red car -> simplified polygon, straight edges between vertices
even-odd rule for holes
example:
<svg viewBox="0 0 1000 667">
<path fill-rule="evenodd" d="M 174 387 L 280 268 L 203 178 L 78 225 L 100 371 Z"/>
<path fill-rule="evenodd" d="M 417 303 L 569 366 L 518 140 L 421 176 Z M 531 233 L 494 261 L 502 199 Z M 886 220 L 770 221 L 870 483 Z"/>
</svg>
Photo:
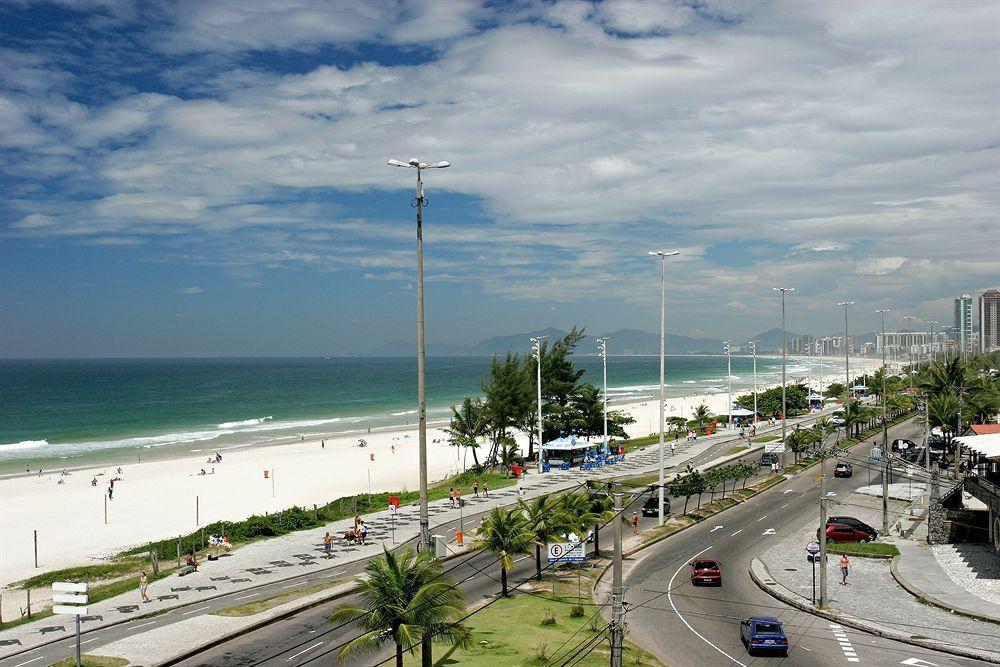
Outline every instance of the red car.
<svg viewBox="0 0 1000 667">
<path fill-rule="evenodd" d="M 847 524 L 835 523 L 829 523 L 826 527 L 826 540 L 827 544 L 851 543 L 868 543 L 872 539 L 869 533 L 859 530 Z M 819 533 L 819 529 L 817 529 L 817 538 Z"/>
<path fill-rule="evenodd" d="M 691 573 L 691 583 L 696 586 L 704 584 L 720 586 L 722 582 L 721 567 L 717 561 L 709 559 L 701 559 L 690 563 L 692 568 Z"/>
</svg>

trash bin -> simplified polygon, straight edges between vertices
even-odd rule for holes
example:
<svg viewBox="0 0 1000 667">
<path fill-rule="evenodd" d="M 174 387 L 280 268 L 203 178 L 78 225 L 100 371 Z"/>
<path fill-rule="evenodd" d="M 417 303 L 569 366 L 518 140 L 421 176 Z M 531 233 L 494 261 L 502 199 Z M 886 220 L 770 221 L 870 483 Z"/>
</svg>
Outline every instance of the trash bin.
<svg viewBox="0 0 1000 667">
<path fill-rule="evenodd" d="M 445 558 L 448 554 L 447 540 L 445 536 L 439 535 L 434 535 L 432 536 L 435 546 L 435 556 L 438 558 Z"/>
<path fill-rule="evenodd" d="M 461 546 L 463 545 L 463 541 L 464 537 L 462 531 L 456 531 L 456 540 L 458 545 Z"/>
</svg>

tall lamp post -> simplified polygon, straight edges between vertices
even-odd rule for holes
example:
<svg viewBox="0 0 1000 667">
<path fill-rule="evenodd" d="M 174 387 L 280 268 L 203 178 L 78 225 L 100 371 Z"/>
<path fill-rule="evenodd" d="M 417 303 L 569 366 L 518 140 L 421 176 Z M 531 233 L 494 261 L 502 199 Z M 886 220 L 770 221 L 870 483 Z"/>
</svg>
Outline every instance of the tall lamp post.
<svg viewBox="0 0 1000 667">
<path fill-rule="evenodd" d="M 731 433 L 733 428 L 732 422 L 733 420 L 732 413 L 732 389 L 731 382 L 732 378 L 731 373 L 731 344 L 728 340 L 723 342 L 723 350 L 727 357 L 728 408 L 727 419 L 727 428 Z"/>
<path fill-rule="evenodd" d="M 838 306 L 844 307 L 844 339 L 845 361 L 845 408 L 847 408 L 849 402 L 853 395 L 850 381 L 849 360 L 849 351 L 848 314 L 848 307 L 856 302 L 850 301 L 838 302 Z"/>
<path fill-rule="evenodd" d="M 417 278 L 417 364 L 418 386 L 418 435 L 419 457 L 419 509 L 420 537 L 422 544 L 429 548 L 433 546 L 429 526 L 428 501 L 426 419 L 425 370 L 424 310 L 422 236 L 422 209 L 428 204 L 423 191 L 422 173 L 423 169 L 437 169 L 450 167 L 450 163 L 445 161 L 429 164 L 412 157 L 407 163 L 393 159 L 388 160 L 388 166 L 416 169 L 417 177 L 416 196 L 411 204 L 416 210 Z"/>
<path fill-rule="evenodd" d="M 937 356 L 937 349 L 934 329 L 934 325 L 938 323 L 937 321 L 927 320 L 925 321 L 930 327 L 929 361 L 932 363 L 936 362 Z"/>
<path fill-rule="evenodd" d="M 886 344 L 885 339 L 885 313 L 891 312 L 891 309 L 876 309 L 875 312 L 881 315 L 882 360 L 883 383 L 882 392 L 882 424 L 883 428 L 882 451 L 884 457 L 888 458 L 887 423 L 887 400 L 886 396 L 887 390 Z M 888 494 L 883 492 L 883 533 L 888 535 Z M 883 490 L 886 488 L 883 484 Z"/>
<path fill-rule="evenodd" d="M 531 337 L 532 351 L 536 364 L 537 411 L 538 417 L 538 444 L 539 450 L 538 467 L 537 469 L 539 473 L 543 472 L 544 463 L 543 436 L 542 394 L 541 389 L 541 370 L 542 340 L 548 338 L 548 336 Z"/>
<path fill-rule="evenodd" d="M 910 389 L 914 388 L 913 387 L 914 362 L 913 355 L 913 334 L 911 331 L 908 349 L 909 369 L 908 376 Z M 912 324 L 913 320 L 920 319 L 916 316 L 906 315 L 902 317 Z"/>
<path fill-rule="evenodd" d="M 754 390 L 754 412 L 753 421 L 756 425 L 758 421 L 757 409 L 758 411 L 758 384 L 757 377 L 756 354 L 756 340 L 752 340 L 747 342 L 751 351 L 753 362 Z"/>
<path fill-rule="evenodd" d="M 782 445 L 781 456 L 781 465 L 783 470 L 787 462 L 786 447 L 786 415 L 787 411 L 786 394 L 786 362 L 787 352 L 786 329 L 786 318 L 785 295 L 786 292 L 794 291 L 795 288 L 775 287 L 772 291 L 777 291 L 781 293 L 782 324 L 782 405 L 781 438 Z"/>
<path fill-rule="evenodd" d="M 667 257 L 679 255 L 679 251 L 673 250 L 658 250 L 647 253 L 651 256 L 658 256 L 661 260 L 661 278 L 660 282 L 661 290 L 660 327 L 660 358 L 659 362 L 660 380 L 659 413 L 659 452 L 658 459 L 659 463 L 658 484 L 658 525 L 662 526 L 665 521 L 663 508 L 664 500 L 664 454 L 665 394 L 665 263 Z"/>
<path fill-rule="evenodd" d="M 603 394 L 603 444 L 605 454 L 609 453 L 608 434 L 608 416 L 607 371 L 607 341 L 613 338 L 612 336 L 607 336 L 597 340 L 599 353 L 602 360 L 603 380 L 604 389 Z"/>
</svg>

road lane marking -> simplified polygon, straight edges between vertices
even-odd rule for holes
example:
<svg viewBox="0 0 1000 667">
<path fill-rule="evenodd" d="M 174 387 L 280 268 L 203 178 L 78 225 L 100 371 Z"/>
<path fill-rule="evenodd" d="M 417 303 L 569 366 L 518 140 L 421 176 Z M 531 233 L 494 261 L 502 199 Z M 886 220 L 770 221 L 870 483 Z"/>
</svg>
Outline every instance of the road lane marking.
<svg viewBox="0 0 1000 667">
<path fill-rule="evenodd" d="M 860 662 L 857 653 L 846 634 L 839 624 L 828 624 L 848 662 Z"/>
<path fill-rule="evenodd" d="M 792 489 L 788 489 L 783 492 L 783 496 L 785 494 L 796 492 Z"/>
<path fill-rule="evenodd" d="M 323 644 L 325 641 L 320 641 L 315 644 L 287 658 L 286 660 L 289 661 L 317 647 Z"/>
<path fill-rule="evenodd" d="M 763 520 L 768 517 L 767 516 L 767 515 L 763 515 L 757 520 L 758 522 Z"/>
<path fill-rule="evenodd" d="M 236 600 L 240 600 L 258 596 L 262 594 L 263 593 L 257 592 L 259 593 L 253 593 L 248 595 L 237 597 L 234 598 L 234 602 Z"/>
<path fill-rule="evenodd" d="M 738 530 L 731 534 L 731 536 L 734 536 L 743 531 L 741 530 L 743 529 L 738 529 Z"/>
<path fill-rule="evenodd" d="M 724 526 L 720 525 L 717 525 L 708 532 L 712 533 L 718 530 L 723 529 Z"/>
<path fill-rule="evenodd" d="M 130 626 L 134 629 L 150 625 L 157 623 L 157 621 L 151 621 L 149 622 L 144 623 L 137 625 Z"/>
<path fill-rule="evenodd" d="M 706 638 L 693 628 L 681 614 L 674 603 L 672 596 L 673 584 L 676 577 L 685 567 L 687 563 L 693 561 L 712 548 L 709 546 L 688 559 L 684 559 L 684 563 L 677 569 L 669 581 L 667 588 L 667 595 L 669 603 L 677 616 L 685 625 L 688 629 L 710 646 L 734 663 L 743 667 L 749 667 L 727 653 Z"/>
<path fill-rule="evenodd" d="M 772 528 L 770 528 L 762 532 L 762 535 L 771 535 L 776 534 L 776 530 Z"/>
<path fill-rule="evenodd" d="M 20 664 L 13 666 L 16 667 L 21 667 L 35 661 L 40 660 L 45 656 L 40 656 L 35 658 L 34 658 L 25 662 L 19 663 Z"/>
<path fill-rule="evenodd" d="M 781 509 L 782 509 L 788 506 L 789 503 L 785 503 L 778 508 Z"/>
<path fill-rule="evenodd" d="M 188 611 L 189 612 L 185 612 L 181 615 L 188 615 L 202 611 L 209 608 L 211 606 L 207 605 L 206 606 Z"/>
<path fill-rule="evenodd" d="M 97 641 L 101 638 L 98 637 L 96 638 L 94 638 L 79 642 L 82 644 L 80 645 L 85 644 Z"/>
<path fill-rule="evenodd" d="M 283 589 L 286 589 L 300 586 L 302 584 L 300 583 L 295 583 L 280 587 Z"/>
</svg>

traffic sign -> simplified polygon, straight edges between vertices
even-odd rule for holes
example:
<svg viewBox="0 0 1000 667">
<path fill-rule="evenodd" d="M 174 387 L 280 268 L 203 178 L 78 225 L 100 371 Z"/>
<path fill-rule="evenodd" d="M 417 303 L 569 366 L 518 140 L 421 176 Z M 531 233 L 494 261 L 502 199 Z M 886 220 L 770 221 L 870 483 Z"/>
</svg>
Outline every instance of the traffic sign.
<svg viewBox="0 0 1000 667">
<path fill-rule="evenodd" d="M 63 582 L 53 582 L 52 587 L 54 591 L 83 593 L 87 592 L 87 583 Z"/>
<path fill-rule="evenodd" d="M 388 510 L 390 514 L 391 515 L 395 515 L 397 511 L 397 507 L 393 504 L 389 504 L 388 506 Z"/>
<path fill-rule="evenodd" d="M 54 594 L 52 599 L 54 603 L 81 604 L 86 604 L 88 601 L 88 596 L 80 594 Z"/>
<path fill-rule="evenodd" d="M 585 546 L 585 542 L 559 542 L 547 544 L 547 559 L 549 563 L 586 562 Z"/>
<path fill-rule="evenodd" d="M 819 553 L 821 549 L 821 545 L 816 541 L 812 541 L 807 544 L 806 549 L 809 554 L 815 555 Z"/>
<path fill-rule="evenodd" d="M 764 453 L 782 453 L 785 451 L 785 447 L 784 442 L 780 441 L 772 441 L 764 444 Z"/>
<path fill-rule="evenodd" d="M 87 615 L 89 609 L 85 606 L 65 605 L 55 604 L 52 608 L 54 614 L 77 615 L 75 616 Z"/>
<path fill-rule="evenodd" d="M 71 615 L 75 616 L 76 642 L 76 666 L 81 665 L 80 617 L 88 614 L 87 600 L 88 583 L 72 582 L 53 582 L 52 589 L 60 592 L 53 595 L 53 602 L 62 604 L 54 604 L 52 610 L 54 614 Z"/>
</svg>

